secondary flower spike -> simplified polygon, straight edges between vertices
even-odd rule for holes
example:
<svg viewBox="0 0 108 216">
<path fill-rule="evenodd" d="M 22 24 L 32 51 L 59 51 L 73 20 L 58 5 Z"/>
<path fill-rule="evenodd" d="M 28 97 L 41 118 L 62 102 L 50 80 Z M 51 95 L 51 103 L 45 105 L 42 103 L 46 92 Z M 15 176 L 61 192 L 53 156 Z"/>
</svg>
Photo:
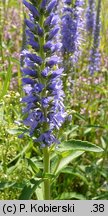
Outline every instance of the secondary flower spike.
<svg viewBox="0 0 108 216">
<path fill-rule="evenodd" d="M 91 35 L 93 33 L 95 24 L 96 14 L 96 0 L 88 0 L 88 6 L 86 12 L 86 25 L 87 33 L 88 31 Z"/>
<path fill-rule="evenodd" d="M 62 39 L 62 52 L 65 54 L 70 54 L 75 56 L 70 60 L 76 61 L 75 60 L 75 58 L 77 62 L 77 57 L 79 54 L 79 49 L 81 41 L 81 33 L 80 35 L 82 28 L 83 30 L 83 25 L 82 14 L 83 10 L 82 7 L 84 3 L 83 0 L 76 0 L 73 6 L 72 7 L 73 1 L 71 0 L 63 0 L 64 4 L 62 20 L 62 27 L 61 31 Z"/>
<path fill-rule="evenodd" d="M 100 33 L 101 23 L 100 19 L 101 5 L 101 0 L 99 0 L 98 3 L 97 9 L 96 20 L 94 28 L 93 37 L 93 46 L 90 52 L 90 57 L 89 61 L 90 59 L 89 71 L 91 75 L 94 74 L 95 71 L 99 71 L 100 65 L 100 55 L 99 51 L 100 39 Z"/>
<path fill-rule="evenodd" d="M 59 29 L 57 21 L 57 17 L 54 12 L 56 9 L 58 2 L 57 0 L 53 0 L 51 1 L 47 0 L 37 1 L 30 1 L 30 2 L 23 0 L 24 5 L 27 7 L 30 12 L 29 15 L 29 19 L 25 19 L 26 27 L 26 35 L 28 47 L 28 50 L 23 50 L 21 54 L 24 59 L 24 66 L 21 70 L 23 74 L 23 80 L 22 78 L 23 88 L 25 92 L 25 97 L 21 99 L 23 103 L 27 103 L 23 110 L 25 117 L 24 124 L 30 128 L 30 134 L 34 139 L 42 147 L 49 146 L 54 143 L 58 143 L 56 132 L 62 125 L 65 120 L 66 115 L 63 102 L 64 98 L 64 95 L 61 77 L 64 69 L 59 66 L 61 61 L 60 57 L 57 56 L 57 52 L 60 47 L 60 43 L 54 43 L 54 38 L 58 35 Z"/>
</svg>

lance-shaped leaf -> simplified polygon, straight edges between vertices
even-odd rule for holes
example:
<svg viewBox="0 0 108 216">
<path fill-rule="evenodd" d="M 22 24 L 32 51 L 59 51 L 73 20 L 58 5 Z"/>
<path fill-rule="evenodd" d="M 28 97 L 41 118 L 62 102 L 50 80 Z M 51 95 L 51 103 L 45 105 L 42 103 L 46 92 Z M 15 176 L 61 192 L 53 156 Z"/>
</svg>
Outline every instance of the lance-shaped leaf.
<svg viewBox="0 0 108 216">
<path fill-rule="evenodd" d="M 56 175 L 58 175 L 61 171 L 63 168 L 64 168 L 71 162 L 76 158 L 83 154 L 85 152 L 83 151 L 71 151 L 67 152 L 63 153 L 65 154 L 61 153 L 63 154 L 57 156 L 55 159 L 55 160 L 52 165 L 51 170 L 52 168 L 52 173 Z"/>
<path fill-rule="evenodd" d="M 98 146 L 87 141 L 75 140 L 73 139 L 71 140 L 63 142 L 61 145 L 59 145 L 58 151 L 62 152 L 65 151 L 70 151 L 74 150 L 85 151 L 97 152 L 101 152 L 104 150 Z"/>
<path fill-rule="evenodd" d="M 34 185 L 30 184 L 29 185 L 25 185 L 25 186 L 22 191 L 19 197 L 19 200 L 27 200 L 31 199 L 31 197 L 35 191 L 36 189 L 42 181 L 43 180 L 36 180 Z"/>
</svg>

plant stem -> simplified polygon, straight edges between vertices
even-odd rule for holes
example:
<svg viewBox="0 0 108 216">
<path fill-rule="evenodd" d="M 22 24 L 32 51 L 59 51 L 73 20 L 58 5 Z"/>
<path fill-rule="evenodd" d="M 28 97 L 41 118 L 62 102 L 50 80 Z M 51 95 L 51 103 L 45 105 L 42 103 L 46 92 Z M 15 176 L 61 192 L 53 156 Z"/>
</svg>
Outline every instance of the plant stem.
<svg viewBox="0 0 108 216">
<path fill-rule="evenodd" d="M 44 147 L 46 148 L 43 148 L 43 155 L 44 169 L 44 173 L 47 174 L 45 173 L 50 173 L 50 162 L 49 155 L 49 151 L 48 147 Z M 46 178 L 44 180 L 44 200 L 50 200 L 50 179 Z"/>
</svg>

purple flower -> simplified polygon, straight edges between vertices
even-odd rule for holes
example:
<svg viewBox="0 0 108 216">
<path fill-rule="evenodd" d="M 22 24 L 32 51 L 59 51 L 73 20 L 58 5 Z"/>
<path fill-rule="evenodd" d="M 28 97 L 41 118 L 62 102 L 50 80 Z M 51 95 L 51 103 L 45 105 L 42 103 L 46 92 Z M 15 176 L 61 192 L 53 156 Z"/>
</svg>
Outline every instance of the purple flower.
<svg viewBox="0 0 108 216">
<path fill-rule="evenodd" d="M 41 147 L 45 147 L 47 144 L 49 146 L 54 143 L 58 143 L 58 142 L 54 135 L 53 135 L 51 130 L 47 131 L 41 135 L 40 136 L 36 141 L 41 143 Z"/>
<path fill-rule="evenodd" d="M 33 76 L 31 77 L 36 77 L 37 72 L 34 70 L 26 68 L 21 69 L 21 71 L 26 75 Z"/>
<path fill-rule="evenodd" d="M 50 70 L 50 67 L 46 67 L 41 73 L 42 77 L 46 78 L 49 74 Z"/>
<path fill-rule="evenodd" d="M 51 22 L 53 18 L 54 14 L 55 13 L 51 13 L 46 19 L 44 22 L 44 25 L 45 27 L 51 25 Z"/>
<path fill-rule="evenodd" d="M 24 60 L 25 64 L 25 65 L 28 69 L 28 67 L 34 69 L 35 67 L 35 66 L 34 62 L 29 59 L 30 58 L 25 57 L 25 62 Z"/>
<path fill-rule="evenodd" d="M 39 36 L 43 36 L 43 30 L 38 23 L 36 26 L 36 32 Z"/>
<path fill-rule="evenodd" d="M 53 41 L 48 41 L 44 46 L 44 50 L 46 51 L 51 49 L 53 45 L 52 42 Z"/>
<path fill-rule="evenodd" d="M 55 78 L 61 76 L 64 70 L 65 69 L 62 68 L 58 69 L 52 72 L 52 78 Z"/>
<path fill-rule="evenodd" d="M 60 57 L 56 56 L 52 56 L 48 59 L 47 60 L 47 66 L 52 67 L 57 64 L 60 63 Z"/>
<path fill-rule="evenodd" d="M 23 4 L 30 10 L 34 17 L 39 17 L 39 13 L 35 6 L 34 6 L 26 1 L 27 0 L 23 0 Z"/>
<path fill-rule="evenodd" d="M 35 49 L 37 52 L 39 49 L 39 44 L 36 42 L 32 40 L 30 42 L 29 40 L 29 45 L 31 45 L 33 49 Z"/>
<path fill-rule="evenodd" d="M 57 26 L 51 30 L 48 38 L 50 40 L 58 33 L 59 29 L 59 27 Z"/>
<path fill-rule="evenodd" d="M 30 85 L 26 85 L 23 87 L 23 91 L 24 90 L 26 94 L 30 94 L 32 91 L 32 86 Z"/>
<path fill-rule="evenodd" d="M 34 38 L 35 38 L 33 33 L 28 29 L 26 29 L 26 34 L 27 38 L 34 40 Z"/>
<path fill-rule="evenodd" d="M 95 21 L 96 15 L 96 1 L 94 0 L 88 0 L 88 5 L 86 13 L 86 28 L 88 32 L 92 34 L 94 30 Z"/>
<path fill-rule="evenodd" d="M 63 51 L 66 52 L 72 52 L 72 54 L 75 50 L 75 38 L 76 40 L 75 36 L 76 38 L 75 31 L 75 24 L 72 19 L 70 14 L 66 14 L 66 15 L 62 17 L 62 24 L 63 22 L 62 29 L 62 34 L 63 38 L 62 36 Z"/>
<path fill-rule="evenodd" d="M 45 97 L 47 98 L 42 98 L 41 103 L 42 101 L 42 106 L 44 107 L 48 107 L 50 99 L 51 98 Z"/>
<path fill-rule="evenodd" d="M 93 40 L 93 46 L 90 52 L 90 56 L 89 60 L 90 62 L 89 67 L 89 71 L 91 75 L 93 75 L 95 71 L 99 71 L 100 65 L 100 55 L 99 51 L 100 39 L 100 31 L 101 25 L 100 18 L 101 4 L 101 0 L 99 0 L 98 3 L 96 18 L 95 27 L 94 25 Z"/>
<path fill-rule="evenodd" d="M 25 103 L 30 103 L 38 101 L 36 100 L 38 99 L 34 96 L 30 94 L 30 93 L 29 91 L 29 95 L 22 98 L 22 102 Z"/>
<path fill-rule="evenodd" d="M 31 20 L 25 19 L 25 23 L 31 31 L 34 31 L 36 27 L 35 24 L 30 21 Z"/>
<path fill-rule="evenodd" d="M 56 54 L 61 49 L 61 43 L 59 42 L 55 43 L 55 39 L 59 31 L 58 22 L 58 17 L 55 11 L 58 1 L 56 0 L 46 1 L 48 0 L 43 0 L 38 5 L 33 1 L 30 3 L 24 0 L 24 5 L 28 8 L 30 12 L 29 19 L 25 19 L 26 26 L 27 46 L 28 44 L 27 50 L 23 50 L 21 54 L 24 59 L 24 66 L 21 70 L 23 74 L 22 83 L 23 81 L 23 88 L 26 95 L 23 97 L 22 102 L 26 104 L 23 110 L 23 113 L 26 113 L 26 117 L 23 122 L 29 128 L 30 136 L 34 138 L 35 137 L 36 142 L 39 142 L 41 147 L 49 146 L 54 143 L 58 143 L 56 135 L 56 131 L 60 129 L 65 120 L 66 115 L 63 102 L 64 98 L 63 86 L 61 78 L 63 70 L 60 66 L 61 61 L 61 57 Z M 32 48 L 29 53 L 28 49 L 30 45 Z M 39 19 L 42 15 L 43 19 Z"/>
<path fill-rule="evenodd" d="M 71 4 L 71 0 L 65 0 L 66 5 L 67 4 Z"/>
<path fill-rule="evenodd" d="M 83 4 L 83 1 L 81 0 L 76 0 L 73 8 L 72 9 L 71 2 L 72 1 L 66 1 L 64 0 L 64 4 L 62 20 L 62 26 L 61 30 L 62 40 L 62 53 L 65 54 L 71 54 L 71 61 L 75 62 L 75 57 L 79 55 L 80 44 L 81 38 L 81 31 L 83 28 L 82 14 L 83 10 L 82 8 Z"/>
<path fill-rule="evenodd" d="M 41 9 L 45 9 L 45 8 L 47 4 L 47 1 L 49 0 L 42 0 L 40 7 Z"/>
<path fill-rule="evenodd" d="M 34 54 L 27 52 L 25 52 L 25 57 L 27 57 L 32 61 L 40 65 L 42 64 L 42 58 L 41 57 L 36 55 L 37 54 L 32 53 Z"/>
<path fill-rule="evenodd" d="M 23 122 L 26 126 L 30 126 L 30 135 L 33 135 L 35 129 L 38 125 L 39 124 L 44 122 L 44 117 L 41 111 L 39 110 L 34 110 L 33 112 L 28 115 L 28 116 Z"/>
<path fill-rule="evenodd" d="M 41 83 L 38 83 L 34 85 L 33 92 L 38 93 L 42 92 L 42 91 L 44 87 L 45 86 Z"/>
<path fill-rule="evenodd" d="M 27 77 L 28 78 L 22 78 L 22 82 L 25 84 L 29 84 L 33 85 L 35 83 L 33 79 L 32 81 L 32 79 Z"/>
<path fill-rule="evenodd" d="M 62 44 L 59 42 L 55 44 L 56 43 L 52 43 L 52 41 L 48 41 L 44 46 L 44 51 L 52 50 L 51 51 L 52 53 L 56 51 L 59 51 L 61 48 Z"/>
<path fill-rule="evenodd" d="M 48 4 L 47 8 L 47 12 L 50 13 L 51 13 L 51 12 L 55 7 L 57 3 L 57 0 L 50 0 L 52 1 Z"/>
</svg>

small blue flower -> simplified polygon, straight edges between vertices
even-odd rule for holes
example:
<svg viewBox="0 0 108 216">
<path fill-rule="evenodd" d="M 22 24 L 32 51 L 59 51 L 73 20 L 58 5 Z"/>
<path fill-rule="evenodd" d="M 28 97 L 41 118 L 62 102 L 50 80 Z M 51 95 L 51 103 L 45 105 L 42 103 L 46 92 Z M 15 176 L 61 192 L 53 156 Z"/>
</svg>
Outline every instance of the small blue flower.
<svg viewBox="0 0 108 216">
<path fill-rule="evenodd" d="M 35 24 L 30 21 L 31 20 L 25 19 L 25 23 L 31 31 L 34 31 L 36 27 Z"/>
<path fill-rule="evenodd" d="M 41 102 L 43 107 L 45 108 L 48 107 L 50 99 L 50 97 L 45 97 L 47 98 L 42 98 Z"/>
<path fill-rule="evenodd" d="M 55 55 L 53 56 L 52 56 L 48 59 L 47 60 L 47 66 L 52 67 L 57 64 L 60 63 L 61 60 L 59 59 L 61 58 Z"/>
<path fill-rule="evenodd" d="M 30 94 L 29 95 L 22 98 L 22 102 L 25 103 L 31 103 L 39 101 L 38 100 L 36 97 Z M 30 93 L 30 92 L 29 91 L 29 93 Z"/>
<path fill-rule="evenodd" d="M 27 67 L 34 69 L 35 67 L 35 66 L 34 62 L 29 59 L 30 58 L 25 57 L 25 67 L 29 68 Z"/>
<path fill-rule="evenodd" d="M 39 17 L 39 13 L 37 9 L 36 10 L 36 6 L 35 8 L 32 4 L 29 3 L 25 0 L 23 0 L 23 4 L 30 10 L 34 17 Z"/>
<path fill-rule="evenodd" d="M 42 92 L 42 91 L 44 87 L 45 86 L 41 83 L 38 83 L 34 85 L 33 92 L 38 93 Z"/>
<path fill-rule="evenodd" d="M 34 70 L 28 68 L 24 68 L 20 70 L 26 75 L 33 76 L 31 77 L 36 77 L 37 72 Z"/>
<path fill-rule="evenodd" d="M 59 28 L 57 25 L 56 27 L 51 30 L 48 38 L 50 41 L 55 35 L 56 37 L 57 32 L 58 34 Z"/>
<path fill-rule="evenodd" d="M 40 8 L 43 9 L 45 9 L 47 4 L 47 1 L 49 0 L 42 0 L 41 5 L 40 3 Z"/>
<path fill-rule="evenodd" d="M 64 70 L 65 69 L 62 68 L 58 69 L 52 72 L 52 78 L 55 78 L 61 76 Z"/>
<path fill-rule="evenodd" d="M 47 12 L 49 13 L 53 12 L 52 11 L 55 7 L 57 3 L 57 0 L 53 0 L 48 4 L 47 8 Z"/>
<path fill-rule="evenodd" d="M 46 67 L 41 73 L 42 77 L 46 78 L 49 74 L 50 70 L 50 67 Z"/>
<path fill-rule="evenodd" d="M 25 57 L 27 57 L 32 61 L 40 65 L 42 64 L 42 58 L 41 57 L 36 55 L 37 54 L 32 53 L 34 54 L 27 52 L 25 53 Z"/>
<path fill-rule="evenodd" d="M 54 143 L 59 143 L 55 137 L 52 133 L 51 129 L 50 131 L 47 131 L 41 135 L 40 136 L 36 141 L 41 143 L 41 147 L 45 147 L 47 144 L 49 146 Z"/>
<path fill-rule="evenodd" d="M 64 1 L 65 3 L 70 5 L 71 4 L 71 0 L 66 0 Z"/>
<path fill-rule="evenodd" d="M 62 43 L 60 42 L 56 43 L 56 44 L 51 41 L 48 41 L 44 46 L 44 51 L 52 50 L 51 51 L 52 53 L 60 50 L 62 46 Z"/>
<path fill-rule="evenodd" d="M 27 77 L 28 78 L 22 78 L 22 82 L 25 84 L 31 84 L 32 85 L 36 82 L 32 79 Z"/>
</svg>

